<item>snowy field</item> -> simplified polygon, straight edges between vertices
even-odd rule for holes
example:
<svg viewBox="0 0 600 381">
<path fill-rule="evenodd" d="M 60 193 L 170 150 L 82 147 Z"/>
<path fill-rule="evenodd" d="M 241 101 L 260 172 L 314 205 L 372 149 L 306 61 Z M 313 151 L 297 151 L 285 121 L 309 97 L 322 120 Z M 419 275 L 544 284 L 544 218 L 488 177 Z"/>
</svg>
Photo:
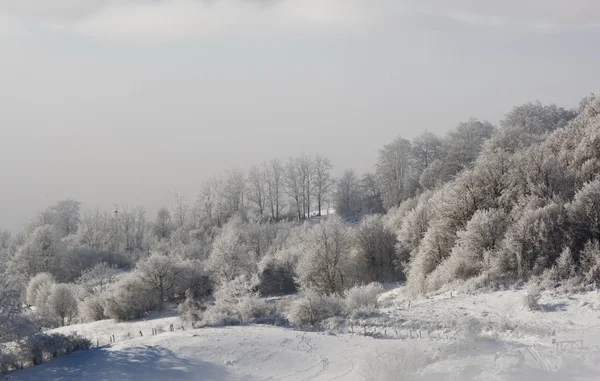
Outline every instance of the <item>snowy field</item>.
<svg viewBox="0 0 600 381">
<path fill-rule="evenodd" d="M 321 380 L 536 380 L 552 381 L 577 380 L 600 380 L 600 298 L 597 292 L 569 297 L 544 294 L 540 311 L 528 311 L 522 305 L 523 291 L 507 291 L 475 295 L 447 293 L 412 301 L 410 308 L 397 289 L 381 296 L 384 307 L 377 316 L 334 323 L 326 333 L 302 332 L 291 329 L 259 325 L 181 330 L 177 316 L 159 316 L 142 321 L 117 324 L 110 320 L 58 329 L 66 333 L 74 331 L 100 342 L 100 347 L 66 357 L 10 375 L 10 381 L 139 380 L 147 381 L 192 380 L 220 381 L 225 380 L 281 380 L 298 381 Z M 558 352 L 551 340 L 583 342 L 583 349 L 568 347 Z M 113 334 L 117 343 L 106 343 Z M 159 332 L 152 336 L 153 327 Z M 175 331 L 169 331 L 171 323 Z"/>
</svg>

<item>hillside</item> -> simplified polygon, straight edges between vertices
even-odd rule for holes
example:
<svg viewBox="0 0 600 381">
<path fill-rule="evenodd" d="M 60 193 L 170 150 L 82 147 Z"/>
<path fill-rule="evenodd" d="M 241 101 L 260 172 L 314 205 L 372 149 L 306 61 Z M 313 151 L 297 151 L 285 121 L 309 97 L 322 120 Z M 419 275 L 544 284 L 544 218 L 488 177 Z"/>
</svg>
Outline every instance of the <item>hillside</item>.
<svg viewBox="0 0 600 381">
<path fill-rule="evenodd" d="M 76 331 L 94 340 L 115 335 L 116 343 L 76 354 L 33 368 L 11 374 L 10 381 L 72 381 L 84 379 L 92 381 L 117 380 L 173 381 L 272 380 L 306 381 L 311 380 L 401 380 L 413 378 L 392 378 L 387 372 L 398 375 L 399 369 L 415 369 L 420 375 L 414 380 L 596 380 L 600 375 L 600 329 L 597 324 L 600 301 L 596 292 L 572 296 L 559 296 L 545 293 L 540 301 L 540 311 L 529 311 L 522 306 L 523 291 L 505 291 L 478 295 L 444 293 L 428 298 L 412 300 L 409 308 L 401 289 L 396 289 L 380 296 L 383 307 L 373 318 L 347 320 L 335 327 L 331 324 L 328 333 L 300 332 L 292 329 L 258 325 L 180 330 L 177 317 L 158 317 L 130 323 L 116 323 L 110 320 L 62 328 L 55 331 L 66 333 Z M 556 351 L 550 335 L 554 331 L 558 341 L 583 340 L 584 349 Z M 152 337 L 152 327 L 167 331 Z M 176 332 L 167 332 L 170 324 L 175 324 Z M 355 334 L 349 332 L 351 324 Z M 139 338 L 140 329 L 145 336 Z"/>
</svg>

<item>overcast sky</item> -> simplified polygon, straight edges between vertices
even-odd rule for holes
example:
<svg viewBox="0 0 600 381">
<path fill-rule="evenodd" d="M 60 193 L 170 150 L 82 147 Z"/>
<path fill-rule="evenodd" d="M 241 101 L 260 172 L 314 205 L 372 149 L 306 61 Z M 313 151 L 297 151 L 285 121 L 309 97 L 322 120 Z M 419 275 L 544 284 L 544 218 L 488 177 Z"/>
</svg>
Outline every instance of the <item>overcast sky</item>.
<svg viewBox="0 0 600 381">
<path fill-rule="evenodd" d="M 371 170 L 379 148 L 399 135 L 410 138 L 425 130 L 441 134 L 472 116 L 497 123 L 512 106 L 534 100 L 574 107 L 583 96 L 597 91 L 600 83 L 600 2 L 579 0 L 99 0 L 0 0 L 0 229 L 16 230 L 38 211 L 60 199 L 75 198 L 89 208 L 144 204 L 150 213 L 171 202 L 176 192 L 193 199 L 203 178 L 232 166 L 246 167 L 269 158 L 320 152 L 328 155 L 339 170 L 350 166 L 360 172 Z"/>
</svg>

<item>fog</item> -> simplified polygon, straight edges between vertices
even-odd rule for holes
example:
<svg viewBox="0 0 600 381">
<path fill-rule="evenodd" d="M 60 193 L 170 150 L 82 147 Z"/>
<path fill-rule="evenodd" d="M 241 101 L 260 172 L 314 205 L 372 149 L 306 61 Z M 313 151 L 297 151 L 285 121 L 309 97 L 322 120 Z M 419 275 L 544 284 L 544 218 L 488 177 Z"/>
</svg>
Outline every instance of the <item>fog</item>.
<svg viewBox="0 0 600 381">
<path fill-rule="evenodd" d="M 230 167 L 248 167 L 270 158 L 322 152 L 332 160 L 337 175 L 346 167 L 362 172 L 372 169 L 379 148 L 399 135 L 410 139 L 425 129 L 440 135 L 471 116 L 497 123 L 513 105 L 535 100 L 574 108 L 582 95 L 598 90 L 600 52 L 589 47 L 599 46 L 600 6 L 584 1 L 489 1 L 484 5 L 474 1 L 351 0 L 211 1 L 172 0 L 152 1 L 116 0 L 67 1 L 0 0 L 0 229 L 17 230 L 37 211 L 60 199 L 75 198 L 87 208 L 142 204 L 151 212 L 171 201 L 177 192 L 192 200 L 204 178 Z"/>
</svg>

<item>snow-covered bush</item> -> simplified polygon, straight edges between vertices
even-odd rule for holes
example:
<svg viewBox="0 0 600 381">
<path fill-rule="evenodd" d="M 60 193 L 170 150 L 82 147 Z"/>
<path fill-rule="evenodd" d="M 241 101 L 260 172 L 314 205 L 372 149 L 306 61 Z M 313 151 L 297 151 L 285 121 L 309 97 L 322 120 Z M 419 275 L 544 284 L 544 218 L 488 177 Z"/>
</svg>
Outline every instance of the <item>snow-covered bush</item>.
<svg viewBox="0 0 600 381">
<path fill-rule="evenodd" d="M 159 308 L 162 308 L 164 302 L 172 298 L 175 286 L 180 275 L 183 271 L 179 266 L 175 257 L 154 253 L 149 257 L 141 261 L 137 264 L 135 273 L 146 289 L 151 290 L 156 294 Z"/>
<path fill-rule="evenodd" d="M 159 302 L 159 296 L 154 289 L 148 289 L 144 283 L 134 274 L 122 278 L 112 286 L 106 298 L 104 314 L 108 317 L 120 321 L 126 321 L 136 319 L 141 317 L 147 313 L 158 309 L 161 304 Z"/>
<path fill-rule="evenodd" d="M 76 351 L 91 349 L 92 344 L 90 340 L 75 334 L 68 335 L 56 334 L 47 334 L 39 333 L 34 335 L 31 335 L 18 342 L 16 356 L 21 364 L 25 364 L 38 365 L 47 360 L 54 359 L 58 357 L 70 354 Z"/>
<path fill-rule="evenodd" d="M 343 314 L 344 309 L 344 305 L 342 300 L 334 296 L 323 296 L 311 291 L 309 291 L 301 298 L 290 303 L 286 312 L 286 317 L 291 324 L 298 327 L 313 327 L 317 325 L 322 321 L 331 317 Z"/>
<path fill-rule="evenodd" d="M 93 295 L 90 295 L 83 300 L 79 305 L 79 315 L 84 321 L 88 322 L 92 322 L 102 320 L 108 318 L 105 314 L 105 299 L 106 295 L 97 296 Z"/>
<path fill-rule="evenodd" d="M 60 319 L 60 323 L 62 326 L 70 324 L 77 315 L 78 310 L 77 301 L 74 297 L 71 286 L 64 284 L 54 284 L 51 289 L 50 296 L 48 300 L 48 305 L 51 311 Z"/>
<path fill-rule="evenodd" d="M 101 293 L 107 291 L 109 284 L 113 282 L 120 270 L 114 265 L 110 265 L 104 261 L 86 270 L 82 274 L 75 282 L 80 285 L 89 293 Z"/>
<path fill-rule="evenodd" d="M 26 300 L 27 304 L 31 306 L 42 307 L 47 301 L 51 287 L 56 283 L 52 275 L 48 273 L 37 273 L 29 282 L 27 286 L 26 293 Z"/>
<path fill-rule="evenodd" d="M 297 286 L 294 279 L 296 275 L 292 264 L 270 257 L 264 259 L 259 265 L 259 282 L 257 286 L 258 290 L 262 296 L 276 296 L 293 294 L 297 292 Z"/>
<path fill-rule="evenodd" d="M 375 311 L 378 307 L 378 297 L 384 290 L 380 283 L 373 283 L 363 286 L 356 286 L 344 292 L 346 309 L 348 313 L 362 312 L 371 313 Z"/>
<path fill-rule="evenodd" d="M 355 240 L 355 258 L 360 270 L 355 276 L 355 280 L 367 282 L 374 281 L 379 282 L 401 280 L 403 279 L 403 274 L 398 274 L 396 270 L 397 264 L 396 247 L 396 235 L 384 225 L 382 217 L 379 215 L 367 216 L 354 232 Z"/>
<path fill-rule="evenodd" d="M 323 295 L 334 294 L 341 294 L 346 286 L 344 275 L 347 273 L 348 265 L 352 243 L 351 231 L 338 216 L 333 216 L 312 228 L 308 233 L 303 247 L 305 251 L 297 266 L 298 282 L 304 290 L 312 290 Z"/>
<path fill-rule="evenodd" d="M 277 311 L 276 309 L 276 305 L 258 297 L 254 296 L 246 296 L 239 302 L 237 307 L 240 314 L 241 320 L 243 322 L 259 322 L 263 323 L 268 321 L 270 317 L 275 317 Z"/>
<path fill-rule="evenodd" d="M 535 283 L 530 283 L 527 288 L 527 292 L 523 297 L 523 305 L 530 310 L 534 311 L 539 309 L 539 301 L 541 297 L 541 289 L 539 285 Z"/>
<path fill-rule="evenodd" d="M 208 261 L 209 268 L 212 272 L 215 283 L 225 283 L 233 280 L 238 277 L 248 275 L 253 272 L 256 266 L 256 258 L 249 254 L 250 248 L 245 241 L 240 223 L 237 219 L 233 219 L 224 226 L 219 234 L 215 239 L 213 243 L 213 248 Z"/>
<path fill-rule="evenodd" d="M 203 267 L 199 260 L 187 260 L 186 261 L 182 261 L 177 264 L 178 272 L 173 290 L 173 298 L 178 301 L 183 300 L 186 296 L 187 290 L 191 290 L 195 298 L 199 300 L 203 299 L 211 292 L 211 283 L 209 278 L 205 272 Z"/>
<path fill-rule="evenodd" d="M 209 307 L 204 314 L 203 323 L 210 326 L 217 326 L 238 324 L 244 321 L 240 308 L 243 301 L 247 298 L 258 298 L 258 293 L 254 291 L 257 282 L 256 278 L 250 278 L 245 276 L 241 276 L 230 281 L 220 284 L 214 294 L 215 300 L 215 304 Z"/>
<path fill-rule="evenodd" d="M 188 289 L 185 294 L 186 298 L 183 302 L 179 304 L 178 309 L 180 316 L 181 320 L 185 323 L 189 324 L 193 324 L 201 320 L 203 311 L 206 309 L 204 305 L 197 301 L 192 290 Z"/>
</svg>

